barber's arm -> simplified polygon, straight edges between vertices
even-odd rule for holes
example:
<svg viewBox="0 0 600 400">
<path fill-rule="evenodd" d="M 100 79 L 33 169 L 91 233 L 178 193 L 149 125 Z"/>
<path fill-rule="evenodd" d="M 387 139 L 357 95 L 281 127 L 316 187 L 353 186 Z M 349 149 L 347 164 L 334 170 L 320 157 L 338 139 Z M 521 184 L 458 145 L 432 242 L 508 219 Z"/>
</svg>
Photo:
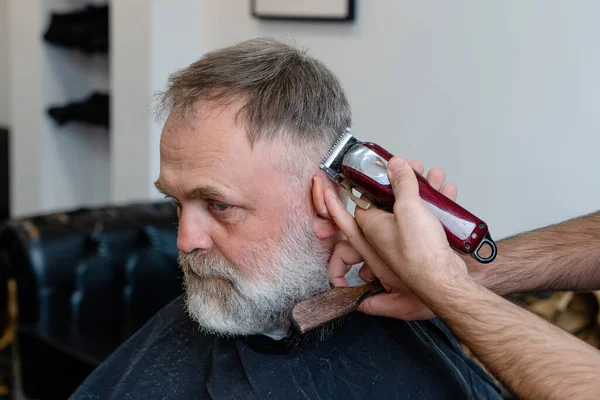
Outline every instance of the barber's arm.
<svg viewBox="0 0 600 400">
<path fill-rule="evenodd" d="M 592 287 L 586 282 L 598 275 L 592 270 L 598 263 L 599 238 L 591 236 L 589 230 L 582 235 L 580 231 L 582 225 L 588 228 L 599 220 L 597 215 L 581 221 L 568 223 L 545 232 L 533 233 L 532 243 L 544 242 L 544 250 L 539 250 L 537 245 L 530 248 L 525 241 L 514 238 L 500 244 L 498 258 L 486 268 L 499 270 L 482 281 L 479 270 L 471 277 L 464 260 L 449 247 L 443 228 L 436 218 L 423 204 L 418 193 L 418 186 L 413 170 L 401 158 L 394 158 L 389 164 L 390 171 L 402 165 L 398 170 L 389 173 L 396 198 L 393 214 L 374 209 L 367 211 L 357 210 L 355 221 L 330 188 L 326 192 L 326 205 L 330 214 L 367 265 L 368 269 L 391 291 L 396 291 L 396 297 L 389 293 L 384 307 L 381 302 L 370 302 L 367 312 L 383 315 L 393 314 L 390 308 L 397 307 L 411 309 L 420 300 L 445 322 L 458 338 L 462 340 L 495 375 L 521 398 L 596 398 L 600 390 L 600 351 L 529 312 L 504 299 L 481 284 L 486 284 L 502 293 L 535 288 Z M 586 245 L 567 234 L 588 238 Z M 582 268 L 574 275 L 560 268 L 578 268 Z M 530 282 L 526 284 L 511 282 L 510 278 Z M 587 249 L 587 254 L 578 254 L 581 248 Z M 548 279 L 547 270 L 552 271 Z"/>
<path fill-rule="evenodd" d="M 511 237 L 498 242 L 498 256 L 492 264 L 484 265 L 469 257 L 464 257 L 471 275 L 484 286 L 496 293 L 503 295 L 520 292 L 543 291 L 588 291 L 600 289 L 600 211 L 551 226 Z"/>
</svg>

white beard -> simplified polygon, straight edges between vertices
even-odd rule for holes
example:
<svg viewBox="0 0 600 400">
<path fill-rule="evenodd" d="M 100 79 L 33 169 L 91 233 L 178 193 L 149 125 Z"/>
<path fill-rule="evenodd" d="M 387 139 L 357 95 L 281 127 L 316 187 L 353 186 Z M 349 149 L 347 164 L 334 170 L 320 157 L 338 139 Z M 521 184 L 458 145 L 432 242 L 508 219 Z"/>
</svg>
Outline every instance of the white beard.
<svg viewBox="0 0 600 400">
<path fill-rule="evenodd" d="M 200 326 L 206 333 L 226 336 L 255 334 L 289 330 L 292 309 L 298 302 L 330 289 L 327 266 L 331 251 L 327 246 L 316 238 L 308 222 L 308 218 L 290 217 L 281 238 L 275 241 L 274 251 L 269 255 L 257 248 L 248 249 L 253 257 L 252 265 L 246 265 L 242 268 L 236 267 L 215 251 L 201 254 L 180 252 L 179 261 L 185 276 L 186 304 L 187 312 Z"/>
</svg>

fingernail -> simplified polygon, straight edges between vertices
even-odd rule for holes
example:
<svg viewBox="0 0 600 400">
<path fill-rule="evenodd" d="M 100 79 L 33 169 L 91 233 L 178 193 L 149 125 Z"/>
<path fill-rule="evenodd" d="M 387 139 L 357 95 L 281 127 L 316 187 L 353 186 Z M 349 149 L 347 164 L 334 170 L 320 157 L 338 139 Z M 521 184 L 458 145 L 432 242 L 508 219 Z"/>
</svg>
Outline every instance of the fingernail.
<svg viewBox="0 0 600 400">
<path fill-rule="evenodd" d="M 396 172 L 400 170 L 405 167 L 406 163 L 407 162 L 403 159 L 398 157 L 394 157 L 389 161 L 388 165 L 388 169 L 392 172 Z"/>
</svg>

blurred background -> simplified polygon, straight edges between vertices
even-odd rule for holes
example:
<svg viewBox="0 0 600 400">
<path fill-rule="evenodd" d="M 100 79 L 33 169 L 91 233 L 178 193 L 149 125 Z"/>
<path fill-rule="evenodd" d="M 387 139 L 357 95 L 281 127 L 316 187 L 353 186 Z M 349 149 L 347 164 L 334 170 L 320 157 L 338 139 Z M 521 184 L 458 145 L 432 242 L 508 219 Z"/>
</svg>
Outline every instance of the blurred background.
<svg viewBox="0 0 600 400">
<path fill-rule="evenodd" d="M 329 66 L 344 84 L 353 110 L 353 131 L 359 139 L 377 142 L 395 154 L 424 161 L 426 168 L 441 166 L 459 187 L 459 203 L 488 222 L 494 240 L 598 210 L 600 202 L 600 46 L 600 2 L 547 0 L 487 2 L 478 1 L 336 0 L 306 1 L 300 10 L 291 1 L 245 0 L 0 0 L 0 220 L 5 220 L 4 234 L 0 230 L 1 303 L 6 311 L 0 320 L 4 330 L 0 398 L 64 398 L 94 366 L 161 306 L 178 293 L 172 210 L 163 204 L 153 185 L 159 170 L 158 146 L 161 127 L 151 114 L 152 94 L 164 88 L 168 75 L 201 57 L 205 52 L 257 36 L 275 37 L 302 47 Z M 567 329 L 577 334 L 597 327 L 597 304 L 592 293 L 576 309 L 589 316 Z M 553 319 L 557 308 L 567 313 L 577 297 L 551 297 L 547 317 Z M 97 331 L 112 326 L 111 340 L 104 339 Z M 157 282 L 172 281 L 167 292 Z M 111 293 L 99 291 L 101 286 L 113 288 Z M 148 273 L 148 259 L 157 266 Z"/>
</svg>

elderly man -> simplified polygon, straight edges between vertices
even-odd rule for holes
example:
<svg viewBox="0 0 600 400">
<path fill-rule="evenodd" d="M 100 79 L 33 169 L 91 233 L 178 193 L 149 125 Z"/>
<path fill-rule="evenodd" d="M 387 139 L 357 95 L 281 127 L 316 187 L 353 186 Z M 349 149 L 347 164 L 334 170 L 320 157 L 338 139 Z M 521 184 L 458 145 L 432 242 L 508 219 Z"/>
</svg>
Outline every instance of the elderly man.
<svg viewBox="0 0 600 400">
<path fill-rule="evenodd" d="M 330 289 L 327 265 L 333 248 L 340 239 L 338 227 L 314 205 L 322 203 L 323 185 L 332 185 L 319 175 L 318 164 L 341 132 L 350 124 L 351 114 L 347 99 L 337 79 L 322 63 L 287 45 L 268 39 L 255 39 L 206 54 L 203 58 L 172 76 L 159 104 L 167 117 L 160 143 L 160 173 L 155 186 L 176 204 L 179 217 L 178 249 L 185 278 L 185 294 L 162 310 L 97 369 L 72 397 L 100 399 L 299 398 L 500 398 L 493 381 L 463 353 L 447 329 L 436 320 L 408 322 L 356 313 L 316 335 L 300 336 L 290 328 L 290 311 L 297 302 Z"/>
</svg>

